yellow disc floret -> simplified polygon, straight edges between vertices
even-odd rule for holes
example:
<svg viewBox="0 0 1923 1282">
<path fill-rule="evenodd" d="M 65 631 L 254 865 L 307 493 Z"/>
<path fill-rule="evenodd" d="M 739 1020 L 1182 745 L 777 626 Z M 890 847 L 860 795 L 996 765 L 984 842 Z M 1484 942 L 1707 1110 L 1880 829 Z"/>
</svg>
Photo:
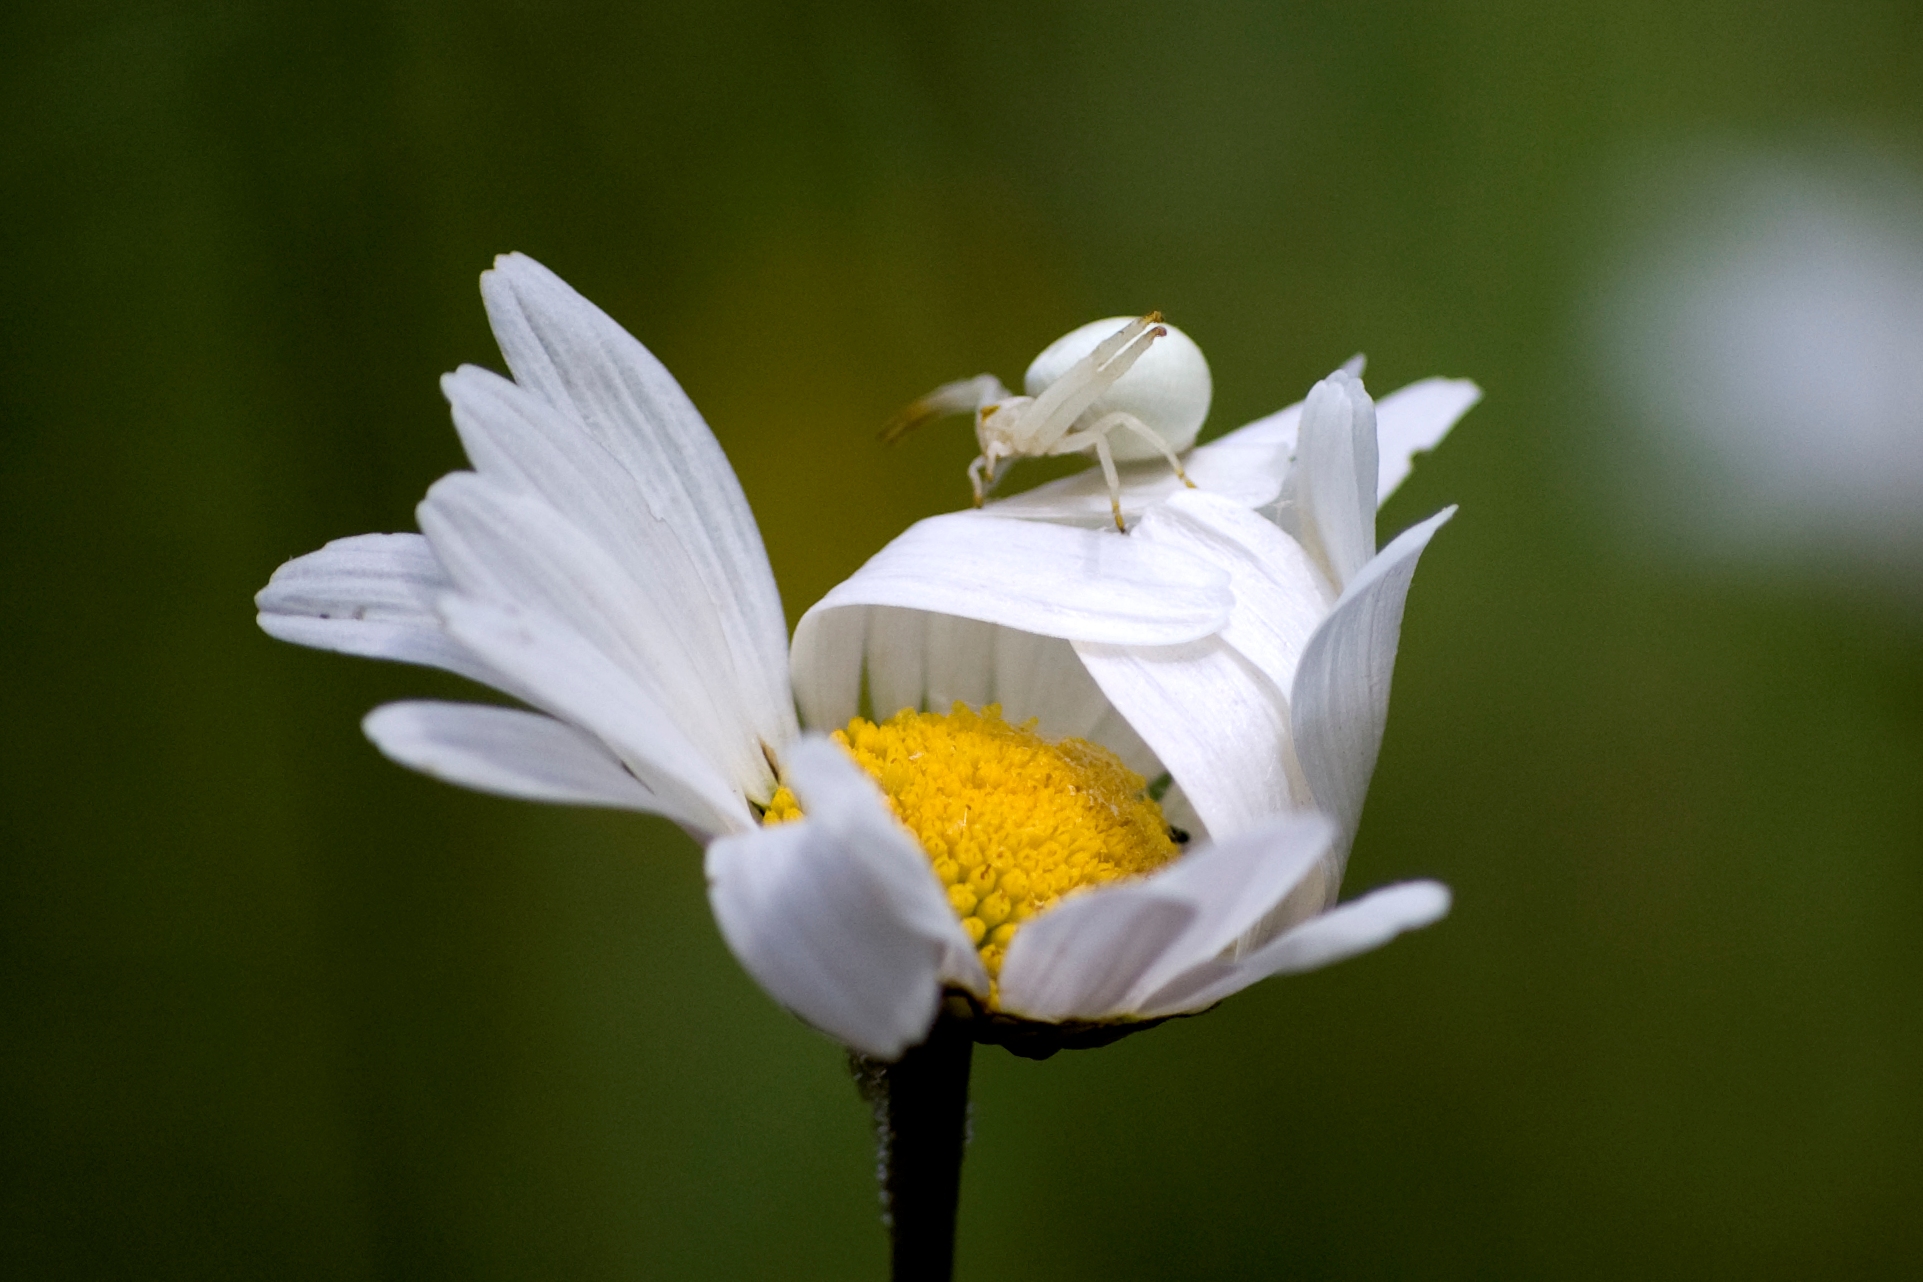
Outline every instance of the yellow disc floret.
<svg viewBox="0 0 1923 1282">
<path fill-rule="evenodd" d="M 762 814 L 762 822 L 765 827 L 793 821 L 803 817 L 803 812 L 795 795 L 787 786 L 783 785 L 778 787 Z"/>
<path fill-rule="evenodd" d="M 997 975 L 1008 945 L 1023 922 L 1078 889 L 1151 872 L 1180 853 L 1157 803 L 1148 794 L 1143 779 L 1105 748 L 1073 737 L 1053 744 L 1035 733 L 1034 724 L 1009 725 L 994 704 L 977 714 L 958 702 L 948 715 L 905 710 L 879 725 L 858 717 L 833 736 L 883 789 L 894 815 L 915 834 L 991 977 Z M 765 823 L 799 817 L 794 800 L 784 787 L 769 806 Z"/>
</svg>

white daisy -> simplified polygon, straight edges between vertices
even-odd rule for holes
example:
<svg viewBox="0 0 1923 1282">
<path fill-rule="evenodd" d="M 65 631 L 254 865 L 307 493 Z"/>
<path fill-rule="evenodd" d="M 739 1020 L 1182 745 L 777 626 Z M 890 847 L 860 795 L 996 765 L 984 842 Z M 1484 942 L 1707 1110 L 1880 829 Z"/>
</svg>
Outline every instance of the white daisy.
<svg viewBox="0 0 1923 1282">
<path fill-rule="evenodd" d="M 1044 737 L 1080 736 L 1106 745 L 1142 774 L 1172 779 L 1164 808 L 1205 843 L 1154 875 L 1093 889 L 1023 925 L 998 956 L 998 1007 L 1029 1019 L 1089 1024 L 1088 1038 L 1112 1033 L 1120 1022 L 1196 1011 L 1266 976 L 1328 964 L 1439 918 L 1448 908 L 1447 889 L 1428 881 L 1395 886 L 1338 907 L 1334 904 L 1383 733 L 1404 601 L 1419 554 L 1453 508 L 1427 520 L 1375 551 L 1375 510 L 1481 393 L 1465 380 L 1426 379 L 1385 399 L 1380 419 L 1356 372 L 1346 367 L 1316 385 L 1307 400 L 1184 456 L 1195 490 L 1152 461 L 1125 475 L 1121 503 L 1133 522 L 1129 542 L 1181 554 L 1227 579 L 1233 601 L 1223 626 L 1204 637 L 1169 643 L 1103 641 L 957 604 L 920 572 L 938 547 L 978 540 L 1005 550 L 991 578 L 1071 557 L 1062 522 L 1098 527 L 1109 519 L 1111 487 L 1095 469 L 987 507 L 921 522 L 809 610 L 796 630 L 792 668 L 804 720 L 830 726 L 854 715 L 864 681 L 875 708 L 997 705 L 1037 721 Z"/>
<path fill-rule="evenodd" d="M 779 598 L 753 519 L 718 444 L 673 378 L 635 339 L 536 262 L 515 254 L 483 276 L 483 298 L 514 381 L 467 366 L 442 381 L 473 470 L 438 480 L 418 509 L 422 533 L 346 538 L 281 567 L 257 599 L 265 631 L 300 644 L 442 667 L 494 687 L 533 709 L 431 702 L 390 703 L 367 716 L 365 731 L 390 758 L 462 786 L 531 799 L 662 813 L 706 843 L 711 899 L 723 937 L 776 1000 L 860 1052 L 890 1060 L 928 1034 L 946 993 L 985 1038 L 1040 1048 L 1106 1039 L 1148 1020 L 1200 1009 L 1268 974 L 1307 969 L 1377 945 L 1446 911 L 1447 891 L 1418 882 L 1329 908 L 1381 731 L 1404 591 L 1434 519 L 1360 562 L 1361 386 L 1328 381 L 1309 400 L 1289 507 L 1295 537 L 1222 492 L 1130 500 L 1141 516 L 1133 535 L 969 512 L 917 524 L 806 615 L 797 631 L 792 673 Z M 1172 812 L 1196 837 L 1182 852 L 1140 780 L 1173 775 Z M 846 748 L 798 729 L 797 702 L 810 726 L 836 731 Z M 1249 449 L 1249 431 L 1199 451 Z M 882 724 L 861 719 L 863 677 Z M 1353 448 L 1326 450 L 1318 442 L 1344 430 Z M 1347 507 L 1327 478 L 1347 476 Z"/>
</svg>

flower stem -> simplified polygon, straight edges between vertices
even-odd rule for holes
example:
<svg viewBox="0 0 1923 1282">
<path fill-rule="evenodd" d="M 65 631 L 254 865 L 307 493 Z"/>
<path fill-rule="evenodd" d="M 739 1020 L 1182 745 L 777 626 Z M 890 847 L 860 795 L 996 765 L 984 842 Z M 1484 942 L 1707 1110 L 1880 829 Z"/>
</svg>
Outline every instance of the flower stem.
<svg viewBox="0 0 1923 1282">
<path fill-rule="evenodd" d="M 948 1282 L 952 1278 L 956 1219 L 968 1110 L 968 1093 L 973 1037 L 962 1023 L 946 1016 L 937 1020 L 927 1039 L 893 1064 L 857 1063 L 857 1075 L 875 1106 L 878 1138 L 878 1162 L 886 1221 L 892 1232 L 892 1277 L 895 1282 Z"/>
</svg>

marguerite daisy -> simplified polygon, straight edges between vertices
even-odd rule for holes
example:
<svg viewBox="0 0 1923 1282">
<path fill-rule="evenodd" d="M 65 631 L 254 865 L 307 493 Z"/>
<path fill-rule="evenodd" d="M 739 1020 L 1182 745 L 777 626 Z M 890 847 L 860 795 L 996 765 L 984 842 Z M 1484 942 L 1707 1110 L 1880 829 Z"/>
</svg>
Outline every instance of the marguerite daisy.
<svg viewBox="0 0 1923 1282">
<path fill-rule="evenodd" d="M 790 656 L 779 599 L 755 523 L 719 445 L 668 371 L 619 326 L 532 259 L 510 254 L 482 278 L 488 313 L 513 379 L 466 366 L 442 381 L 473 470 L 442 477 L 417 509 L 422 533 L 348 537 L 281 567 L 257 599 L 263 629 L 295 643 L 446 668 L 511 695 L 526 708 L 431 702 L 390 703 L 367 716 L 366 733 L 393 760 L 466 787 L 532 799 L 633 809 L 670 816 L 705 844 L 713 910 L 734 954 L 779 1002 L 864 1055 L 890 1061 L 926 1037 L 944 1005 L 977 1036 L 1041 1054 L 1205 1007 L 1263 976 L 1334 962 L 1443 914 L 1447 890 L 1416 882 L 1333 904 L 1381 732 L 1403 601 L 1416 556 L 1445 513 L 1374 552 L 1375 422 L 1358 380 L 1338 373 L 1309 397 L 1292 468 L 1281 415 L 1188 455 L 1198 492 L 1167 495 L 1130 480 L 1131 535 L 1068 523 L 1088 515 L 1072 483 L 915 525 L 804 615 Z M 1213 459 L 1256 458 L 1231 485 L 1211 486 Z"/>
</svg>

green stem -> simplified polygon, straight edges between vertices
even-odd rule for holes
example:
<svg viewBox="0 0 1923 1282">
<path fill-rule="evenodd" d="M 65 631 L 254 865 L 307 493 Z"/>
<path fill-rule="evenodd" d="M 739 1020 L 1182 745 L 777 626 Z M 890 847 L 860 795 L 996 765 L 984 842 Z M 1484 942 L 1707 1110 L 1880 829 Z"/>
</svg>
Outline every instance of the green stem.
<svg viewBox="0 0 1923 1282">
<path fill-rule="evenodd" d="M 952 1278 L 956 1216 L 967 1126 L 968 1090 L 974 1038 L 962 1023 L 945 1016 L 937 1020 L 927 1039 L 891 1065 L 857 1060 L 856 1075 L 876 1109 L 879 1171 L 886 1221 L 892 1233 L 892 1279 L 896 1282 L 948 1282 Z"/>
</svg>

